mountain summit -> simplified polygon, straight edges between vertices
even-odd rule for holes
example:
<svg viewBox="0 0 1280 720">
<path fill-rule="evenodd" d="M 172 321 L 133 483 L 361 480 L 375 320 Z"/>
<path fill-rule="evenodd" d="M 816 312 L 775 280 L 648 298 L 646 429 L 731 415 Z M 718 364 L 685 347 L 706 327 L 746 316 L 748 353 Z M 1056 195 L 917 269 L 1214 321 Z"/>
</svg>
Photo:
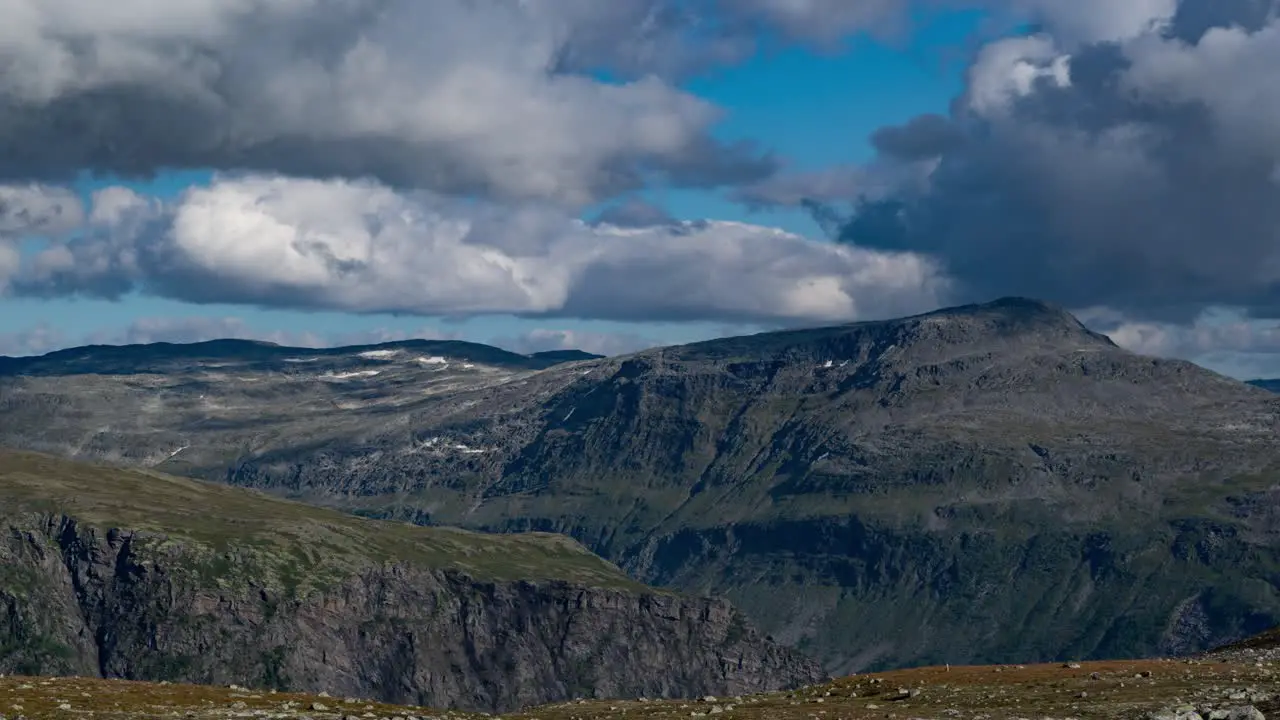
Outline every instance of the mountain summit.
<svg viewBox="0 0 1280 720">
<path fill-rule="evenodd" d="M 1120 349 L 1058 308 L 1031 300 L 1010 298 L 902 319 L 730 338 L 537 369 L 439 353 L 339 351 L 319 365 L 300 354 L 269 368 L 227 360 L 119 376 L 58 374 L 56 367 L 0 379 L 1 443 L 66 455 L 112 460 L 254 487 L 375 517 L 494 531 L 540 530 L 568 534 L 642 580 L 688 591 L 724 593 L 775 637 L 811 652 L 835 672 L 904 665 L 1127 656 L 1208 648 L 1280 623 L 1280 397 L 1183 362 L 1141 357 Z"/>
<path fill-rule="evenodd" d="M 793 360 L 833 353 L 852 353 L 865 362 L 880 352 L 909 350 L 922 359 L 956 353 L 967 354 L 998 350 L 1039 351 L 1057 345 L 1069 351 L 1091 349 L 1117 349 L 1109 338 L 1089 330 L 1066 310 L 1038 301 L 1024 298 L 1004 298 L 990 303 L 948 308 L 902 319 L 862 322 L 830 327 L 764 333 L 748 336 L 710 340 L 689 345 L 653 350 L 643 354 L 671 357 L 712 359 L 730 357 L 760 360 Z"/>
</svg>

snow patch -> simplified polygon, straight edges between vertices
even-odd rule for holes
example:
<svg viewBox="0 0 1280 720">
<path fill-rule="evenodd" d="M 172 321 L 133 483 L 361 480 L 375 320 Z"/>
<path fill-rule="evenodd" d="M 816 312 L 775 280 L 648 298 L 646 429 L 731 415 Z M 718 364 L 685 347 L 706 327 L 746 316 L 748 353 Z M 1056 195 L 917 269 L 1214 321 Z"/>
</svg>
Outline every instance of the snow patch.
<svg viewBox="0 0 1280 720">
<path fill-rule="evenodd" d="M 453 450 L 465 454 L 481 454 L 493 452 L 493 449 L 479 448 L 475 448 L 460 442 L 445 442 L 444 438 L 436 436 L 424 440 L 415 447 L 409 449 L 409 454 L 425 451 L 432 450 L 437 453 Z"/>
<path fill-rule="evenodd" d="M 329 381 L 338 381 L 364 377 L 372 377 L 381 374 L 381 371 L 375 370 L 367 370 L 365 371 L 357 371 L 338 373 L 329 373 L 319 376 L 319 379 Z"/>
<path fill-rule="evenodd" d="M 385 349 L 383 350 L 371 350 L 358 353 L 358 357 L 366 359 L 375 359 L 384 360 L 396 357 L 400 352 L 396 350 Z"/>
</svg>

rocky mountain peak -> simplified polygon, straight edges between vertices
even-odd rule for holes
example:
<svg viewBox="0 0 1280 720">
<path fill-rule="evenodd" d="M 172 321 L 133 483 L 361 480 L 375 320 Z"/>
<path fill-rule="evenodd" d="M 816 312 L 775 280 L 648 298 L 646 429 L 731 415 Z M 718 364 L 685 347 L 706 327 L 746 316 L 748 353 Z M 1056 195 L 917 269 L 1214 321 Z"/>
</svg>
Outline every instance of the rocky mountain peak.
<svg viewBox="0 0 1280 720">
<path fill-rule="evenodd" d="M 904 325 L 918 327 L 944 327 L 951 330 L 951 337 L 956 340 L 967 341 L 998 337 L 1024 337 L 1044 340 L 1053 338 L 1092 341 L 1113 345 L 1109 338 L 1089 330 L 1073 315 L 1061 307 L 1035 299 L 1020 297 L 1005 297 L 990 302 L 947 308 L 897 321 Z"/>
<path fill-rule="evenodd" d="M 838 326 L 765 333 L 749 336 L 711 340 L 675 348 L 657 349 L 646 354 L 670 359 L 736 362 L 824 362 L 832 359 L 837 365 L 848 360 L 856 365 L 880 358 L 894 357 L 896 362 L 935 362 L 941 358 L 996 352 L 1019 355 L 1021 350 L 1074 352 L 1118 349 L 1109 338 L 1086 328 L 1076 317 L 1060 307 L 1030 298 L 1008 297 L 986 303 L 953 307 L 900 319 L 860 322 Z"/>
</svg>

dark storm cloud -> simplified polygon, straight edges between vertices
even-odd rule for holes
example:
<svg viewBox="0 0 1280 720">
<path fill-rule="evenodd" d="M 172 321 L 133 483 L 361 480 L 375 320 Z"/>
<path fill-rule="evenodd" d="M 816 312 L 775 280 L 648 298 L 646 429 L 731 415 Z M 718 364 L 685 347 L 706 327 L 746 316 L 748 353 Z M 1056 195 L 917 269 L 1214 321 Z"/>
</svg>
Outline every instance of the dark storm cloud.
<svg viewBox="0 0 1280 720">
<path fill-rule="evenodd" d="M 1042 35 L 997 41 L 983 49 L 969 70 L 966 92 L 949 117 L 925 116 L 874 135 L 881 157 L 863 174 L 906 173 L 893 191 L 873 196 L 852 193 L 853 215 L 836 233 L 841 241 L 869 249 L 919 252 L 939 259 L 956 282 L 956 301 L 1015 294 L 1043 297 L 1074 307 L 1106 306 L 1140 317 L 1186 321 L 1210 305 L 1238 306 L 1260 315 L 1280 315 L 1280 88 L 1275 73 L 1280 64 L 1280 27 L 1273 3 L 1185 0 L 1170 19 L 1166 0 L 1146 0 L 1151 17 L 1133 13 L 1135 6 L 1115 7 L 1115 17 L 1074 15 L 1068 6 L 1056 6 L 1058 25 L 1048 22 Z"/>
</svg>

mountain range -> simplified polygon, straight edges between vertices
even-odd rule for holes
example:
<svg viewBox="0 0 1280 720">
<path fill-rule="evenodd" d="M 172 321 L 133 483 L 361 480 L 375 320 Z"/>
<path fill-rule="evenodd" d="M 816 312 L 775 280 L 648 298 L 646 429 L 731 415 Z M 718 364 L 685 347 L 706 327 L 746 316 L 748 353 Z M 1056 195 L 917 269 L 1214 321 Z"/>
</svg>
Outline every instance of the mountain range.
<svg viewBox="0 0 1280 720">
<path fill-rule="evenodd" d="M 622 568 L 632 579 L 693 594 L 726 596 L 771 636 L 816 658 L 833 674 L 913 665 L 1146 656 L 1204 649 L 1280 625 L 1280 396 L 1184 362 L 1132 355 L 1054 306 L 1020 297 L 900 319 L 730 338 L 609 358 L 523 356 L 480 345 L 426 341 L 320 351 L 241 342 L 86 348 L 0 363 L 0 445 L 243 486 L 371 518 L 500 533 L 532 531 L 567 535 Z"/>
</svg>

